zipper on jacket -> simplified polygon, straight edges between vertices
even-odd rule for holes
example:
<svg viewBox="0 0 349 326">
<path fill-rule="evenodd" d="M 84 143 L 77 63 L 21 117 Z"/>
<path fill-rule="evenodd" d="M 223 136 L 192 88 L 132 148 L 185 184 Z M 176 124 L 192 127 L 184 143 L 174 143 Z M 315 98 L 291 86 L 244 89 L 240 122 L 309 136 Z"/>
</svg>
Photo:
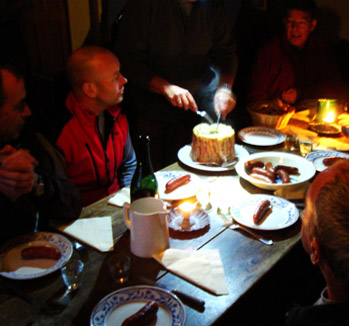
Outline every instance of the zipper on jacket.
<svg viewBox="0 0 349 326">
<path fill-rule="evenodd" d="M 93 156 L 92 152 L 88 144 L 88 143 L 85 142 L 85 145 L 89 153 L 92 160 L 93 166 L 95 171 L 97 184 L 100 185 L 101 185 L 100 179 L 96 165 L 96 163 Z"/>
</svg>

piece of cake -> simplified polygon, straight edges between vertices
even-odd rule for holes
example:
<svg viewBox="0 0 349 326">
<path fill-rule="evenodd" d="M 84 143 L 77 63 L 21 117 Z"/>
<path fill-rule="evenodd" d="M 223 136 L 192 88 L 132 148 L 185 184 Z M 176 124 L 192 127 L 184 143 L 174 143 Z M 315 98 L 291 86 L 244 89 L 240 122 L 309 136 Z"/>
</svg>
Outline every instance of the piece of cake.
<svg viewBox="0 0 349 326">
<path fill-rule="evenodd" d="M 191 156 L 192 160 L 198 162 L 209 165 L 222 165 L 220 164 L 231 162 L 235 160 L 235 131 L 231 126 L 220 123 L 217 129 L 217 124 L 212 124 L 202 123 L 195 126 L 193 130 L 192 145 Z"/>
</svg>

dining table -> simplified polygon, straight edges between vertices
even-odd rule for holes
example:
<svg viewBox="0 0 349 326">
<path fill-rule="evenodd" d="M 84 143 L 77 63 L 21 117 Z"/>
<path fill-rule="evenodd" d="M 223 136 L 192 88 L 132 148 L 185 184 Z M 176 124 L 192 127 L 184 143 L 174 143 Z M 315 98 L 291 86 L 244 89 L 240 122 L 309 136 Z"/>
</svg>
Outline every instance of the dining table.
<svg viewBox="0 0 349 326">
<path fill-rule="evenodd" d="M 210 208 L 205 211 L 209 217 L 208 225 L 192 232 L 178 232 L 170 229 L 170 248 L 194 251 L 218 250 L 224 271 L 228 294 L 216 295 L 168 271 L 154 259 L 137 257 L 130 251 L 130 232 L 124 221 L 123 208 L 107 203 L 114 194 L 83 208 L 79 219 L 86 219 L 96 217 L 111 216 L 114 247 L 110 251 L 102 252 L 68 235 L 65 235 L 73 245 L 72 257 L 82 260 L 84 264 L 82 283 L 77 291 L 68 292 L 58 270 L 42 277 L 26 280 L 16 280 L 0 277 L 0 325 L 89 325 L 92 311 L 103 298 L 114 291 L 127 287 L 142 285 L 145 278 L 154 282 L 154 286 L 161 283 L 171 288 L 176 288 L 205 302 L 204 308 L 200 309 L 185 303 L 185 326 L 208 325 L 219 325 L 229 321 L 237 325 L 242 325 L 251 320 L 263 322 L 270 319 L 278 322 L 285 313 L 283 303 L 289 303 L 292 290 L 301 285 L 301 275 L 305 279 L 313 272 L 302 249 L 301 240 L 301 218 L 291 225 L 283 229 L 268 231 L 254 230 L 261 238 L 273 240 L 273 245 L 266 245 L 241 229 L 233 230 L 229 228 L 232 220 L 229 213 Z M 219 173 L 192 168 L 178 160 L 161 171 L 181 171 L 193 173 L 203 182 L 207 184 L 223 181 L 230 186 L 227 198 L 236 199 L 241 195 L 266 194 L 273 195 L 272 191 L 260 189 L 240 177 L 234 168 Z M 130 278 L 122 285 L 114 282 L 108 267 L 108 258 L 119 254 L 128 255 L 131 260 Z M 266 151 L 288 151 L 283 144 L 264 147 L 241 144 L 249 154 Z M 295 201 L 300 217 L 304 206 L 304 200 Z M 58 229 L 48 229 L 47 231 L 59 233 Z M 170 203 L 174 206 L 180 204 L 179 200 Z"/>
</svg>

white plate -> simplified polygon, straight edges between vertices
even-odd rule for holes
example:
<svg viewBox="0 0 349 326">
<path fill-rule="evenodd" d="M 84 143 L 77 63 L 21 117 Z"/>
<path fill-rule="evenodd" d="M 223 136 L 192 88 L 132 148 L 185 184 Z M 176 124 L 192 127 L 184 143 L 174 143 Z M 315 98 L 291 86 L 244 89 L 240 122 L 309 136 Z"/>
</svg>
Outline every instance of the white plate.
<svg viewBox="0 0 349 326">
<path fill-rule="evenodd" d="M 165 326 L 169 325 L 176 326 L 183 326 L 185 323 L 186 315 L 184 307 L 179 299 L 169 291 L 157 287 L 149 286 L 133 286 L 131 287 L 126 287 L 111 293 L 101 300 L 94 309 L 91 315 L 90 322 L 90 326 L 120 326 L 125 319 L 139 310 L 150 300 L 156 301 L 159 305 L 159 309 L 157 315 L 157 320 L 155 325 L 159 326 L 161 325 Z"/>
<path fill-rule="evenodd" d="M 234 203 L 231 208 L 231 213 L 234 219 L 239 223 L 253 229 L 270 231 L 282 229 L 290 226 L 298 220 L 299 216 L 299 212 L 295 205 L 287 200 L 279 197 L 269 195 L 257 194 L 249 196 L 244 202 Z M 265 200 L 269 200 L 272 206 L 271 213 L 266 218 L 262 220 L 261 224 L 255 224 L 253 220 L 253 214 L 259 204 Z"/>
<path fill-rule="evenodd" d="M 316 151 L 309 153 L 306 157 L 307 160 L 313 163 L 316 169 L 316 170 L 320 172 L 324 170 L 329 167 L 323 164 L 323 160 L 328 157 L 339 157 L 348 158 L 349 160 L 349 155 L 347 154 L 335 151 Z"/>
<path fill-rule="evenodd" d="M 280 188 L 292 187 L 304 183 L 309 180 L 315 175 L 316 171 L 314 165 L 310 162 L 304 158 L 298 155 L 282 152 L 262 152 L 258 153 L 252 154 L 245 158 L 239 161 L 235 167 L 237 172 L 239 176 L 248 181 L 257 187 L 262 189 L 271 190 L 276 190 Z M 295 167 L 297 167 L 300 173 L 296 175 L 290 175 L 291 182 L 284 184 L 280 182 L 270 184 L 262 181 L 257 180 L 253 177 L 249 176 L 245 170 L 244 163 L 250 160 L 257 160 L 265 162 L 263 163 L 271 162 L 273 166 L 278 165 L 285 165 Z"/>
<path fill-rule="evenodd" d="M 233 164 L 226 167 L 220 166 L 209 166 L 197 163 L 198 162 L 193 161 L 190 155 L 191 151 L 191 145 L 185 145 L 185 146 L 181 148 L 178 152 L 178 159 L 183 163 L 190 167 L 200 170 L 205 171 L 222 172 L 234 169 L 236 164 Z M 238 159 L 239 160 L 248 156 L 249 154 L 247 150 L 240 145 L 235 144 L 235 152 Z"/>
<path fill-rule="evenodd" d="M 238 135 L 240 139 L 244 142 L 248 144 L 259 146 L 267 146 L 276 145 L 281 143 L 285 141 L 286 137 L 283 133 L 275 129 L 266 127 L 249 127 L 243 129 L 239 131 Z"/>
<path fill-rule="evenodd" d="M 179 200 L 195 196 L 197 192 L 200 185 L 201 179 L 196 175 L 188 172 L 182 171 L 160 171 L 155 173 L 158 183 L 159 197 L 164 200 Z M 169 193 L 165 193 L 166 187 L 166 183 L 171 179 L 184 175 L 188 175 L 189 174 L 191 178 L 190 182 L 180 187 Z"/>
<path fill-rule="evenodd" d="M 11 279 L 22 280 L 37 278 L 51 273 L 61 268 L 71 257 L 73 250 L 71 242 L 63 236 L 58 234 L 46 232 L 38 232 L 30 234 L 23 235 L 8 242 L 1 247 L 0 254 L 0 262 L 1 270 L 0 275 Z M 26 248 L 31 246 L 49 246 L 59 248 L 61 256 L 59 260 L 43 259 L 26 260 L 21 258 L 21 251 Z"/>
</svg>

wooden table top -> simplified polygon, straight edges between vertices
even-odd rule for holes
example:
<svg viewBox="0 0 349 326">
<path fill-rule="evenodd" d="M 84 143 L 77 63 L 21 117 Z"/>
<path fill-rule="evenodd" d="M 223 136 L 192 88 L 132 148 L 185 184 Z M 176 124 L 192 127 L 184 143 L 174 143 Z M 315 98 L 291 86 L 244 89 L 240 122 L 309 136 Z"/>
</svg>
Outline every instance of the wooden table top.
<svg viewBox="0 0 349 326">
<path fill-rule="evenodd" d="M 210 249 L 218 249 L 222 260 L 229 293 L 228 295 L 216 296 L 164 270 L 155 260 L 139 258 L 131 253 L 129 247 L 130 235 L 124 223 L 122 209 L 108 204 L 105 198 L 83 209 L 81 217 L 112 216 L 114 244 L 114 251 L 106 253 L 101 253 L 87 246 L 83 246 L 78 250 L 74 250 L 73 257 L 81 258 L 85 264 L 82 287 L 78 292 L 73 295 L 64 296 L 65 287 L 59 271 L 38 279 L 23 281 L 16 281 L 1 279 L 0 286 L 0 324 L 13 325 L 88 325 L 92 310 L 102 298 L 121 287 L 113 282 L 107 266 L 107 257 L 121 252 L 131 257 L 131 276 L 126 286 L 141 284 L 137 276 L 144 276 L 155 281 L 159 280 L 166 285 L 175 287 L 200 298 L 205 301 L 205 309 L 202 313 L 186 305 L 186 326 L 219 324 L 219 318 L 230 311 L 238 301 L 267 275 L 277 263 L 286 257 L 300 241 L 300 221 L 287 229 L 270 232 L 262 232 L 261 235 L 272 238 L 275 242 L 273 246 L 267 246 L 252 238 L 242 231 L 235 231 L 228 229 L 222 217 L 216 212 L 209 211 L 210 223 L 209 227 L 195 234 L 190 234 L 184 237 L 171 233 L 170 247 L 174 248 L 195 250 Z M 260 193 L 267 193 L 240 179 L 235 170 L 213 175 L 218 178 L 224 177 L 232 180 L 236 186 L 233 192 Z M 35 303 L 31 304 L 10 292 L 7 285 L 11 285 L 35 299 Z M 185 167 L 185 169 L 196 173 L 202 180 L 212 178 L 212 173 L 201 172 L 192 170 Z M 178 163 L 174 163 L 165 170 L 182 170 L 183 166 Z"/>
</svg>

